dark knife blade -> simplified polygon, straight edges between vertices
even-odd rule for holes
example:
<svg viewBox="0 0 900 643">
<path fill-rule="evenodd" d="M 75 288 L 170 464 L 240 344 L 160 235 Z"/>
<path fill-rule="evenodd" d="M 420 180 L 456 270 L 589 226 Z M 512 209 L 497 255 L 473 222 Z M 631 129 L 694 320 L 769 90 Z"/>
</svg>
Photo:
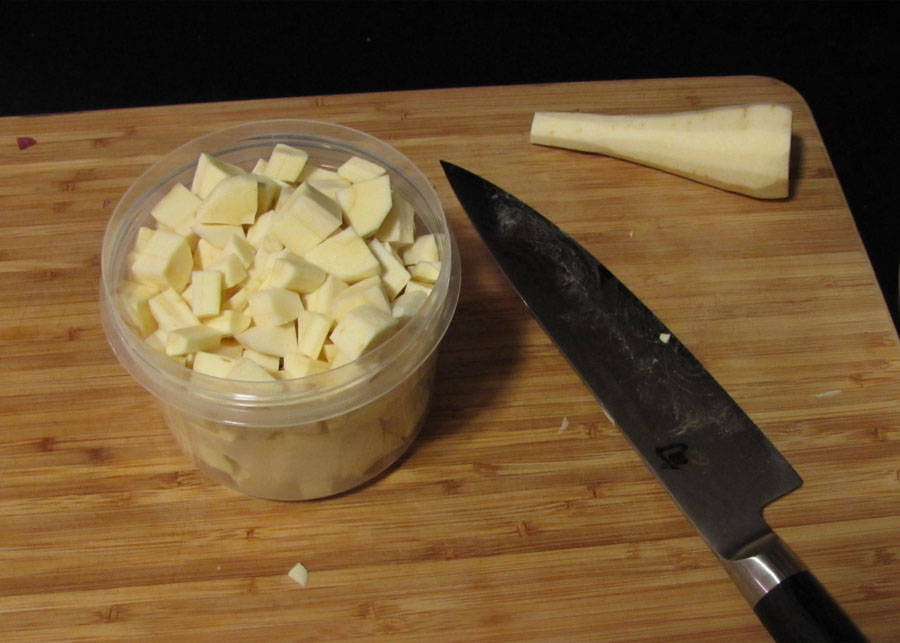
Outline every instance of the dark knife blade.
<svg viewBox="0 0 900 643">
<path fill-rule="evenodd" d="M 849 619 L 765 523 L 763 507 L 800 486 L 802 479 L 747 415 L 671 331 L 599 261 L 553 223 L 510 194 L 469 171 L 444 161 L 440 162 L 460 203 L 506 276 L 536 318 L 728 570 L 775 638 L 804 640 L 802 634 L 813 634 L 812 640 L 860 640 L 862 636 Z M 812 611 L 797 622 L 796 614 Z M 816 600 L 806 600 L 812 589 Z"/>
</svg>

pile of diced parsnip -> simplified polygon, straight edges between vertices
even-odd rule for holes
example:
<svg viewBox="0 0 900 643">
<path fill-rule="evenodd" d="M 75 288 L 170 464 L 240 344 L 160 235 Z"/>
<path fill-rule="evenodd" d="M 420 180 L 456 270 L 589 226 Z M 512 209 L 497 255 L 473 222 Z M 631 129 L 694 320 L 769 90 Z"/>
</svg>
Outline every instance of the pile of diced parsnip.
<svg viewBox="0 0 900 643">
<path fill-rule="evenodd" d="M 346 364 L 389 337 L 420 308 L 442 269 L 437 243 L 432 233 L 416 234 L 414 207 L 393 189 L 385 168 L 354 155 L 334 170 L 313 166 L 305 150 L 277 143 L 267 159 L 260 159 L 251 172 L 201 153 L 190 188 L 177 183 L 150 211 L 156 227 L 141 227 L 128 261 L 129 273 L 119 289 L 126 318 L 150 346 L 198 372 L 224 378 L 253 381 L 303 377 Z"/>
</svg>

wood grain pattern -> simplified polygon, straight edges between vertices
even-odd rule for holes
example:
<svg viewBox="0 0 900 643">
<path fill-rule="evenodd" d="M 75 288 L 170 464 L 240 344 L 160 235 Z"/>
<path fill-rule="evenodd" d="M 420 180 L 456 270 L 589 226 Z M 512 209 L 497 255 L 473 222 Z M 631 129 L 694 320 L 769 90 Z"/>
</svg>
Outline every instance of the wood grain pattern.
<svg viewBox="0 0 900 643">
<path fill-rule="evenodd" d="M 806 484 L 768 509 L 767 517 L 874 642 L 900 639 L 900 344 L 812 115 L 800 95 L 772 78 L 733 77 L 450 89 L 294 98 L 0 118 L 0 638 L 7 640 L 187 639 L 276 640 L 331 639 L 458 640 L 766 640 L 765 632 L 703 543 L 507 286 L 455 200 L 437 161 L 450 160 L 505 187 L 568 230 L 628 284 L 696 354 L 795 466 Z M 398 467 L 355 492 L 323 501 L 279 504 L 245 497 L 203 479 L 178 450 L 151 397 L 129 378 L 106 345 L 98 317 L 99 250 L 106 220 L 128 185 L 159 156 L 199 134 L 249 120 L 297 117 L 339 122 L 385 139 L 415 161 L 435 184 L 457 237 L 463 259 L 463 294 L 441 354 L 434 407 L 424 433 Z M 530 118 L 536 110 L 630 112 L 698 108 L 765 100 L 786 102 L 795 112 L 792 197 L 783 201 L 756 201 L 615 159 L 529 145 Z M 309 587 L 300 589 L 286 574 L 300 560 L 310 571 Z M 32 137 L 37 144 L 19 149 L 19 137 Z"/>
</svg>

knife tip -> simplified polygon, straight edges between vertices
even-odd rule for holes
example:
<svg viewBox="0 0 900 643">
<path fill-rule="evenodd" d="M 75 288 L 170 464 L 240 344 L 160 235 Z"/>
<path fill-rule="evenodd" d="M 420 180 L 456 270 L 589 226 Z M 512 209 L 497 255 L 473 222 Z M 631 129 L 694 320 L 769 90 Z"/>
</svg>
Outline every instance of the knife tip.
<svg viewBox="0 0 900 643">
<path fill-rule="evenodd" d="M 461 179 L 462 177 L 471 173 L 459 166 L 444 160 L 439 160 L 440 163 L 445 174 L 451 182 L 455 179 Z"/>
</svg>

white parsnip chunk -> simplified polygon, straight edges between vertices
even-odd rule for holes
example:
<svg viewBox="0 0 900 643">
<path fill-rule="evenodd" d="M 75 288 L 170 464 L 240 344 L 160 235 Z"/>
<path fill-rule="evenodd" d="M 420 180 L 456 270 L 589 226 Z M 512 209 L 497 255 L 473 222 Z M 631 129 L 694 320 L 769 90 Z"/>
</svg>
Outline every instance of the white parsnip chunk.
<svg viewBox="0 0 900 643">
<path fill-rule="evenodd" d="M 220 182 L 228 177 L 244 173 L 242 169 L 205 153 L 200 154 L 190 190 L 202 199 L 206 199 Z"/>
<path fill-rule="evenodd" d="M 168 230 L 157 229 L 146 241 L 141 251 L 137 253 L 131 267 L 132 273 L 136 280 L 163 288 L 172 288 L 178 292 L 184 289 L 190 281 L 190 274 L 193 268 L 193 259 L 190 246 L 185 236 Z"/>
<path fill-rule="evenodd" d="M 354 191 L 349 209 L 345 209 L 346 216 L 353 228 L 359 236 L 364 237 L 370 236 L 379 229 L 390 210 L 392 205 L 391 188 L 389 175 L 383 174 L 379 176 L 352 184 L 348 190 Z"/>
<path fill-rule="evenodd" d="M 440 257 L 436 240 L 433 234 L 424 234 L 417 238 L 411 246 L 403 251 L 402 258 L 404 263 L 408 266 L 424 261 L 438 261 Z"/>
<path fill-rule="evenodd" d="M 156 330 L 157 324 L 150 310 L 148 300 L 159 292 L 157 288 L 149 285 L 129 281 L 125 281 L 120 285 L 119 294 L 123 303 L 123 310 L 127 320 L 139 333 L 144 338 Z"/>
<path fill-rule="evenodd" d="M 181 229 L 185 225 L 192 221 L 202 201 L 199 197 L 186 188 L 183 184 L 174 184 L 170 191 L 152 208 L 151 214 L 157 222 L 175 230 Z"/>
<path fill-rule="evenodd" d="M 298 317 L 298 349 L 304 355 L 312 359 L 317 359 L 321 353 L 325 342 L 334 324 L 334 319 L 326 315 L 312 311 L 301 311 Z"/>
<path fill-rule="evenodd" d="M 209 375 L 225 378 L 237 361 L 233 358 L 206 351 L 198 351 L 194 357 L 192 369 L 195 371 Z"/>
<path fill-rule="evenodd" d="M 192 272 L 191 289 L 192 312 L 199 318 L 212 317 L 218 315 L 221 310 L 221 301 L 223 274 L 215 270 L 201 270 Z"/>
<path fill-rule="evenodd" d="M 279 326 L 267 327 L 252 326 L 234 336 L 242 346 L 261 353 L 283 357 L 287 354 L 297 349 L 297 340 L 295 324 L 290 323 Z"/>
<path fill-rule="evenodd" d="M 402 261 L 388 244 L 381 242 L 376 238 L 369 240 L 369 247 L 378 260 L 382 267 L 381 277 L 388 295 L 392 298 L 396 297 L 403 289 L 411 277 L 410 273 L 404 266 Z"/>
<path fill-rule="evenodd" d="M 301 298 L 297 292 L 281 288 L 268 288 L 251 293 L 248 300 L 247 312 L 257 326 L 265 328 L 287 324 L 297 319 L 302 308 Z"/>
<path fill-rule="evenodd" d="M 171 355 L 184 355 L 201 351 L 205 351 L 215 348 L 221 340 L 221 335 L 213 329 L 203 325 L 197 325 L 169 331 L 166 335 L 166 354 Z"/>
<path fill-rule="evenodd" d="M 252 224 L 255 220 L 258 211 L 259 201 L 258 191 L 260 182 L 250 174 L 238 174 L 224 179 L 218 183 L 209 195 L 200 205 L 197 211 L 197 218 L 200 223 L 211 224 L 226 224 L 233 225 Z"/>
<path fill-rule="evenodd" d="M 200 321 L 194 314 L 186 301 L 174 289 L 170 288 L 152 297 L 148 301 L 149 308 L 160 329 L 166 332 L 199 325 Z"/>
<path fill-rule="evenodd" d="M 289 183 L 296 182 L 308 161 L 308 153 L 304 150 L 286 144 L 280 143 L 274 146 L 269 158 L 266 162 L 262 173 L 269 177 Z"/>
<path fill-rule="evenodd" d="M 212 318 L 204 320 L 205 325 L 218 331 L 225 337 L 233 337 L 237 334 L 242 332 L 250 327 L 252 320 L 250 316 L 238 311 L 232 310 L 223 310 L 220 314 Z"/>
<path fill-rule="evenodd" d="M 301 293 L 311 293 L 320 287 L 328 276 L 325 271 L 300 257 L 292 254 L 288 254 L 277 258 L 272 262 L 270 271 L 265 283 L 269 286 L 289 289 Z"/>
<path fill-rule="evenodd" d="M 346 282 L 352 283 L 380 273 L 380 265 L 377 259 L 372 253 L 363 239 L 351 228 L 346 228 L 326 239 L 306 253 L 305 258 L 325 271 Z"/>
<path fill-rule="evenodd" d="M 393 244 L 397 246 L 406 246 L 412 244 L 415 239 L 415 214 L 413 206 L 401 195 L 395 191 L 392 195 L 392 206 L 375 236 L 380 242 Z"/>
<path fill-rule="evenodd" d="M 357 156 L 353 156 L 347 160 L 337 169 L 337 173 L 351 183 L 355 183 L 371 179 L 377 177 L 386 173 L 386 169 L 377 164 Z"/>
<path fill-rule="evenodd" d="M 374 306 L 362 305 L 348 312 L 337 324 L 330 337 L 346 359 L 353 360 L 357 358 L 368 349 L 373 348 L 386 339 L 397 324 L 397 320 L 390 314 Z"/>
<path fill-rule="evenodd" d="M 275 378 L 264 368 L 249 358 L 241 357 L 234 364 L 225 377 L 232 379 L 246 381 L 273 381 Z"/>
<path fill-rule="evenodd" d="M 342 219 L 342 212 L 339 204 L 314 188 L 305 183 L 294 191 L 286 203 L 277 209 L 272 226 L 272 233 L 291 251 L 301 256 L 313 248 L 340 227 Z"/>
</svg>

